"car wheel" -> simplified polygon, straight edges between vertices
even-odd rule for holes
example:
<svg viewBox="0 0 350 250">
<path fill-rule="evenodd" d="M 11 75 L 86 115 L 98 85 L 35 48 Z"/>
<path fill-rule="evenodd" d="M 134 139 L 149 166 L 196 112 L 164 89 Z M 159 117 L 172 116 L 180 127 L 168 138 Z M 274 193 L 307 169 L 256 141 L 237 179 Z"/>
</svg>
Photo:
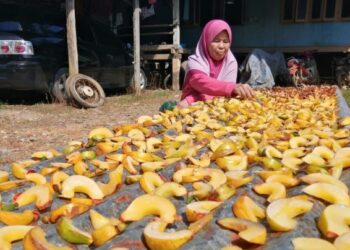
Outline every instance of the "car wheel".
<svg viewBox="0 0 350 250">
<path fill-rule="evenodd" d="M 62 103 L 66 103 L 67 101 L 67 93 L 65 87 L 65 83 L 68 77 L 68 69 L 66 68 L 60 68 L 56 73 L 54 77 L 54 81 L 52 86 L 51 89 L 51 95 L 53 99 L 54 102 Z"/>
<path fill-rule="evenodd" d="M 105 95 L 104 91 L 98 82 L 92 78 L 88 76 L 81 74 L 74 74 L 76 75 L 69 76 L 65 84 L 66 89 L 68 90 L 70 101 L 73 105 L 77 105 L 78 107 L 89 108 L 95 108 L 100 106 L 104 104 L 105 99 Z"/>
<path fill-rule="evenodd" d="M 148 83 L 147 77 L 145 73 L 141 68 L 140 70 L 140 89 L 143 90 L 147 87 Z M 133 90 L 135 90 L 134 83 L 134 77 L 133 75 L 130 81 L 130 88 Z"/>
</svg>

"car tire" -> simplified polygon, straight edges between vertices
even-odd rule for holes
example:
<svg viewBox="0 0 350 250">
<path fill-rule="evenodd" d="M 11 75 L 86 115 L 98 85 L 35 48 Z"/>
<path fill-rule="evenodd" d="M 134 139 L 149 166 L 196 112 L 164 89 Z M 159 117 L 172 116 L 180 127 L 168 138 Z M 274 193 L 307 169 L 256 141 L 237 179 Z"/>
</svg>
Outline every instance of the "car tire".
<svg viewBox="0 0 350 250">
<path fill-rule="evenodd" d="M 140 89 L 142 90 L 146 89 L 146 88 L 148 84 L 148 80 L 146 75 L 143 69 L 140 69 Z M 135 89 L 134 82 L 134 76 L 132 76 L 130 82 L 130 89 L 133 93 Z"/>
<path fill-rule="evenodd" d="M 56 73 L 54 77 L 54 80 L 50 91 L 52 98 L 54 102 L 62 103 L 66 103 L 68 98 L 66 89 L 65 88 L 65 83 L 68 77 L 68 69 L 66 68 L 60 68 Z"/>
<path fill-rule="evenodd" d="M 74 74 L 76 75 L 69 76 L 66 82 L 65 86 L 68 91 L 70 99 L 70 103 L 74 106 L 85 108 L 95 108 L 100 106 L 104 104 L 105 100 L 105 92 L 97 81 L 90 77 L 82 74 Z"/>
</svg>

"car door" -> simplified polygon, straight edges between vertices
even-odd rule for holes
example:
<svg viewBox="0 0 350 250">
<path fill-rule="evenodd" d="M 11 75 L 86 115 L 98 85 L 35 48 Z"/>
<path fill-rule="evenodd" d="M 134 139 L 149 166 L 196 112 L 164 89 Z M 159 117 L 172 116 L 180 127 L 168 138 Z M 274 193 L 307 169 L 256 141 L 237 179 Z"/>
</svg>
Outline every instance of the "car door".
<svg viewBox="0 0 350 250">
<path fill-rule="evenodd" d="M 125 87 L 129 86 L 131 80 L 132 70 L 132 63 L 127 53 L 126 49 L 123 45 L 121 41 L 114 35 L 107 25 L 96 23 L 91 22 L 91 26 L 93 30 L 97 44 L 95 48 L 100 60 L 100 74 L 98 80 L 104 88 L 112 88 Z"/>
<path fill-rule="evenodd" d="M 98 81 L 101 69 L 101 64 L 100 59 L 97 53 L 96 48 L 97 44 L 90 26 L 88 24 L 83 18 L 77 17 L 76 27 L 77 29 L 77 39 L 78 53 L 79 69 L 80 73 L 87 75 L 93 78 Z"/>
</svg>

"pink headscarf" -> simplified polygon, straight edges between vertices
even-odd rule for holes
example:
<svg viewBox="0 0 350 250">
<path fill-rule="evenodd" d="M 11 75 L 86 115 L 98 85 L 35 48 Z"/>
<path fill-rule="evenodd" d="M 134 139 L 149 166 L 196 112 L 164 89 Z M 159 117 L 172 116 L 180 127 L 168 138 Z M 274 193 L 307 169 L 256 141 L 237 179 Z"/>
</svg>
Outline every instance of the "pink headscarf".
<svg viewBox="0 0 350 250">
<path fill-rule="evenodd" d="M 212 59 L 209 54 L 208 50 L 208 46 L 220 32 L 225 31 L 227 32 L 229 37 L 230 43 L 232 43 L 232 34 L 230 26 L 224 21 L 216 19 L 217 20 L 212 20 L 207 23 L 204 28 L 196 48 L 195 54 L 191 55 L 188 59 L 188 64 L 187 68 L 186 73 L 192 70 L 199 70 L 216 79 L 219 80 L 231 82 L 236 82 L 237 74 L 237 63 L 235 58 L 230 49 L 227 54 L 223 60 L 217 62 Z M 188 79 L 185 76 L 185 86 Z"/>
</svg>

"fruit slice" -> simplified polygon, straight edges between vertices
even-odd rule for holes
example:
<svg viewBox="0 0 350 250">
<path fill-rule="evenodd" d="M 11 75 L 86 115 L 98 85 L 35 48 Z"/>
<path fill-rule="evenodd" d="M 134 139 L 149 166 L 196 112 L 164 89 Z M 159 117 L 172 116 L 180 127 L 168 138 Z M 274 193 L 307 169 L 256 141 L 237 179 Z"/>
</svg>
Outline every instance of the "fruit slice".
<svg viewBox="0 0 350 250">
<path fill-rule="evenodd" d="M 90 131 L 88 137 L 90 139 L 92 139 L 96 141 L 99 141 L 103 139 L 113 137 L 114 135 L 114 134 L 110 129 L 103 127 L 98 127 L 100 128 L 96 128 Z"/>
<path fill-rule="evenodd" d="M 121 214 L 120 219 L 124 222 L 133 221 L 137 221 L 142 219 L 146 216 L 151 215 L 157 215 L 167 223 L 173 223 L 175 219 L 176 213 L 176 209 L 172 202 L 165 198 L 159 196 L 146 194 L 147 195 L 142 195 L 133 200 L 126 210 Z"/>
<path fill-rule="evenodd" d="M 294 238 L 292 241 L 293 247 L 294 245 L 294 250 L 338 250 L 336 249 L 340 250 L 341 249 L 337 248 L 334 246 L 329 242 L 325 240 L 317 238 L 311 238 L 301 237 L 297 237 L 299 238 Z"/>
<path fill-rule="evenodd" d="M 277 231 L 288 231 L 293 229 L 296 227 L 297 221 L 293 218 L 312 209 L 313 203 L 307 200 L 307 197 L 303 196 L 297 196 L 290 198 L 284 199 L 280 199 L 272 202 L 267 208 L 266 212 L 267 216 L 267 220 L 269 224 L 271 229 Z"/>
<path fill-rule="evenodd" d="M 59 247 L 52 244 L 47 241 L 45 237 L 46 233 L 38 226 L 37 226 L 33 228 L 24 236 L 23 242 L 24 250 L 73 250 L 73 248 L 68 246 L 64 247 Z"/>
<path fill-rule="evenodd" d="M 287 187 L 297 186 L 295 185 L 299 184 L 299 180 L 296 178 L 292 176 L 289 176 L 281 174 L 276 174 L 271 176 L 266 179 L 266 183 L 275 182 L 280 183 Z"/>
<path fill-rule="evenodd" d="M 26 174 L 28 173 L 28 169 L 27 171 L 26 166 L 24 166 L 18 163 L 14 163 L 11 165 L 12 173 L 16 178 L 20 179 L 24 179 Z"/>
<path fill-rule="evenodd" d="M 196 202 L 193 202 L 187 205 L 186 206 L 186 216 L 188 221 L 191 222 L 196 221 L 208 214 L 222 204 L 222 202 L 212 201 L 200 201 Z"/>
<path fill-rule="evenodd" d="M 22 193 L 16 197 L 14 201 L 18 207 L 21 207 L 31 203 L 35 201 L 35 205 L 39 210 L 43 210 L 51 206 L 52 200 L 53 200 L 53 196 L 50 189 L 48 185 L 36 185 L 26 190 Z"/>
<path fill-rule="evenodd" d="M 96 229 L 92 232 L 93 243 L 95 246 L 99 246 L 103 245 L 108 241 L 115 237 L 118 233 L 118 231 L 114 225 L 106 224 L 108 225 L 103 226 L 103 227 Z"/>
<path fill-rule="evenodd" d="M 219 201 L 224 201 L 228 199 L 234 195 L 236 191 L 236 189 L 235 188 L 228 185 L 228 184 L 224 184 L 222 185 L 213 191 L 209 198 L 209 199 Z"/>
<path fill-rule="evenodd" d="M 31 156 L 32 159 L 35 160 L 43 160 L 50 159 L 54 157 L 54 154 L 50 151 L 40 151 L 33 153 Z"/>
<path fill-rule="evenodd" d="M 266 229 L 262 224 L 243 219 L 235 218 L 225 218 L 217 220 L 219 221 L 216 222 L 221 226 L 227 229 L 238 231 L 240 237 L 248 242 L 261 245 L 265 243 L 267 234 Z"/>
<path fill-rule="evenodd" d="M 195 197 L 200 200 L 201 200 L 205 199 L 209 197 L 213 190 L 213 188 L 210 184 L 203 182 L 195 182 L 194 184 L 193 182 L 193 187 L 195 190 L 188 193 L 188 196 L 191 197 Z"/>
<path fill-rule="evenodd" d="M 66 198 L 73 198 L 76 191 L 77 192 L 81 192 L 87 194 L 91 199 L 95 199 L 98 200 L 103 199 L 104 195 L 102 191 L 95 181 L 87 177 L 78 175 L 72 175 L 63 182 L 62 187 L 61 197 Z"/>
<path fill-rule="evenodd" d="M 28 173 L 25 175 L 25 179 L 28 181 L 35 183 L 37 185 L 43 185 L 47 183 L 46 178 L 42 175 L 38 173 Z"/>
<path fill-rule="evenodd" d="M 226 175 L 225 174 L 222 170 L 218 169 L 208 168 L 202 168 L 198 169 L 194 169 L 193 172 L 193 176 L 198 176 L 209 177 L 210 180 L 207 182 L 214 188 L 212 189 L 216 189 L 226 183 L 227 179 Z"/>
<path fill-rule="evenodd" d="M 158 219 L 149 223 L 145 228 L 143 233 L 147 246 L 152 250 L 175 250 L 180 248 L 184 244 L 192 238 L 193 234 L 191 231 L 186 229 L 178 231 L 172 232 L 165 232 L 166 227 L 167 223 L 163 221 Z"/>
<path fill-rule="evenodd" d="M 341 235 L 345 233 L 350 232 L 350 207 L 338 204 L 333 204 L 335 205 L 330 205 L 323 210 L 320 217 L 318 221 L 318 227 L 323 234 L 327 237 L 329 238 L 333 238 Z"/>
<path fill-rule="evenodd" d="M 155 189 L 153 193 L 156 195 L 164 197 L 164 198 L 177 197 L 185 196 L 187 193 L 187 191 L 185 187 L 175 182 L 165 182 Z"/>
<path fill-rule="evenodd" d="M 215 163 L 221 168 L 226 171 L 242 170 L 246 170 L 248 165 L 248 157 L 245 155 L 230 155 L 232 156 L 227 156 L 219 158 L 216 159 Z"/>
<path fill-rule="evenodd" d="M 15 225 L 17 226 L 5 226 L 0 228 L 0 244 L 1 250 L 12 250 L 11 243 L 15 241 L 22 240 L 25 236 L 33 227 L 31 226 Z"/>
<path fill-rule="evenodd" d="M 343 190 L 343 191 L 348 192 L 348 189 L 346 185 L 341 181 L 329 175 L 324 174 L 320 173 L 313 173 L 301 177 L 301 180 L 306 183 L 310 184 L 317 183 L 326 183 L 333 184 L 337 186 Z"/>
<path fill-rule="evenodd" d="M 49 219 L 51 223 L 56 223 L 58 219 L 62 217 L 73 218 L 89 210 L 90 206 L 82 204 L 74 203 L 69 203 L 67 204 L 61 205 L 61 206 L 53 210 L 51 210 Z"/>
<path fill-rule="evenodd" d="M 8 181 L 9 177 L 9 173 L 5 171 L 0 171 L 0 183 L 2 183 Z"/>
<path fill-rule="evenodd" d="M 119 186 L 122 182 L 123 174 L 123 166 L 119 166 L 119 167 L 111 172 L 110 171 L 109 178 L 109 182 L 106 184 L 101 182 L 97 182 L 97 184 L 100 188 L 105 196 L 107 196 L 115 192 Z"/>
<path fill-rule="evenodd" d="M 199 232 L 207 225 L 211 222 L 213 218 L 213 214 L 211 213 L 208 214 L 203 216 L 203 217 L 196 221 L 190 224 L 188 228 L 194 234 L 198 233 Z"/>
<path fill-rule="evenodd" d="M 8 181 L 0 183 L 0 192 L 3 191 L 4 191 L 15 188 L 16 187 L 21 186 L 27 182 L 23 180 L 16 180 L 14 181 Z"/>
<path fill-rule="evenodd" d="M 310 185 L 303 189 L 303 193 L 304 192 L 310 195 L 321 199 L 333 204 L 339 204 L 350 205 L 350 198 L 349 196 L 344 190 L 333 184 L 325 183 L 315 183 Z"/>
<path fill-rule="evenodd" d="M 0 221 L 5 224 L 8 225 L 28 225 L 34 221 L 39 217 L 39 214 L 37 212 L 30 210 L 25 210 L 24 212 L 20 213 L 13 212 L 0 210 Z"/>
<path fill-rule="evenodd" d="M 227 178 L 227 184 L 228 184 L 233 187 L 237 188 L 244 185 L 249 182 L 253 179 L 253 176 L 251 176 L 243 177 L 249 172 L 247 171 L 243 171 L 238 170 L 234 171 L 229 171 L 225 173 L 225 174 Z"/>
<path fill-rule="evenodd" d="M 73 222 L 69 218 L 63 217 L 61 218 L 60 218 L 56 225 L 56 228 L 58 233 L 61 237 L 63 239 L 70 243 L 79 244 L 85 244 L 90 245 L 93 241 L 91 234 L 87 232 L 81 230 L 73 225 Z"/>
<path fill-rule="evenodd" d="M 234 214 L 239 218 L 246 219 L 254 222 L 258 222 L 258 218 L 263 219 L 261 218 L 265 218 L 265 210 L 260 207 L 248 196 L 242 196 L 237 199 L 232 208 Z"/>
<path fill-rule="evenodd" d="M 147 172 L 143 174 L 142 174 L 141 178 L 139 182 L 142 189 L 147 193 L 151 193 L 158 187 L 164 183 L 163 179 L 156 173 L 152 172 Z"/>
<path fill-rule="evenodd" d="M 269 195 L 268 199 L 267 197 L 268 202 L 271 202 L 275 200 L 276 200 L 287 197 L 286 196 L 286 189 L 284 185 L 280 183 L 275 182 L 271 182 L 269 183 L 265 183 L 257 185 L 256 185 L 253 187 L 255 192 L 259 194 Z"/>
<path fill-rule="evenodd" d="M 238 149 L 237 145 L 231 140 L 227 139 L 228 140 L 224 140 L 214 151 L 214 152 L 211 157 L 212 160 L 216 160 L 218 158 L 224 157 L 235 153 Z"/>
<path fill-rule="evenodd" d="M 337 250 L 346 250 L 350 249 L 350 233 L 346 233 L 342 235 L 337 238 L 336 239 L 334 242 L 334 246 L 335 246 Z"/>
<path fill-rule="evenodd" d="M 65 180 L 68 179 L 69 175 L 62 171 L 57 171 L 59 172 L 55 172 L 51 177 L 51 181 L 50 182 L 52 187 L 55 191 L 60 192 L 62 188 L 62 187 L 61 183 Z"/>
<path fill-rule="evenodd" d="M 89 167 L 87 163 L 86 163 L 82 160 L 74 164 L 73 170 L 75 174 L 80 175 L 84 175 L 89 172 Z"/>
<path fill-rule="evenodd" d="M 118 166 L 118 162 L 109 161 L 105 162 L 107 161 L 102 161 L 97 159 L 93 159 L 89 162 L 93 165 L 101 170 L 106 171 L 110 171 L 114 169 Z"/>
<path fill-rule="evenodd" d="M 97 211 L 92 209 L 91 211 L 90 209 L 90 219 L 94 229 L 98 229 L 103 227 L 108 224 L 110 224 L 110 219 L 97 212 Z"/>
</svg>

